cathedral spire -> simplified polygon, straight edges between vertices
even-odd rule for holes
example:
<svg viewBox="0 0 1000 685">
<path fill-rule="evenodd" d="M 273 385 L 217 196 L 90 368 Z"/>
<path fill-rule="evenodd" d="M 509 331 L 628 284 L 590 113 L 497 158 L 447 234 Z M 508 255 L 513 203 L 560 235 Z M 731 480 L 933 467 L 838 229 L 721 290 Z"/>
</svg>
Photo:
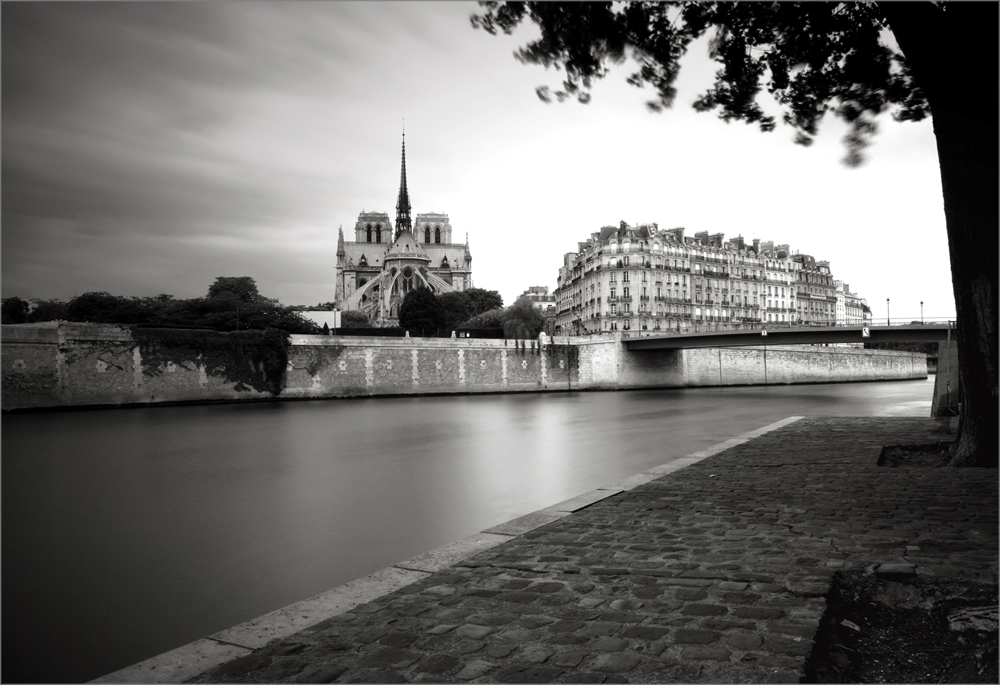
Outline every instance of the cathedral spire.
<svg viewBox="0 0 1000 685">
<path fill-rule="evenodd" d="M 396 208 L 397 213 L 396 218 L 396 236 L 403 230 L 412 231 L 412 224 L 410 215 L 411 209 L 407 186 L 405 156 L 405 128 L 403 134 L 402 151 L 401 174 L 399 193 Z"/>
</svg>

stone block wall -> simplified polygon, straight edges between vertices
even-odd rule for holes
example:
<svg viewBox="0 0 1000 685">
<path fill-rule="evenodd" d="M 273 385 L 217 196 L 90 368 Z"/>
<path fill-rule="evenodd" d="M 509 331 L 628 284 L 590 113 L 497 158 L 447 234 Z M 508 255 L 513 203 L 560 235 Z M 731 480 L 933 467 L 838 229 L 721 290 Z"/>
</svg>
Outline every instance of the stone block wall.
<svg viewBox="0 0 1000 685">
<path fill-rule="evenodd" d="M 628 352 L 618 338 L 561 339 L 522 342 L 483 339 L 379 338 L 293 335 L 282 398 L 324 398 L 383 395 L 553 391 L 881 380 L 927 377 L 924 354 L 865 350 L 859 348 L 802 346 L 644 351 Z M 67 406 L 141 404 L 165 402 L 270 399 L 270 393 L 236 389 L 233 382 L 208 374 L 198 358 L 181 359 L 153 368 L 142 356 L 126 327 L 62 323 L 27 326 L 3 326 L 3 410 Z"/>
<path fill-rule="evenodd" d="M 683 386 L 810 383 L 916 379 L 927 377 L 926 356 L 921 353 L 867 350 L 857 347 L 791 345 L 785 346 L 689 349 L 681 351 L 683 359 Z M 633 351 L 632 355 L 645 354 Z"/>
</svg>

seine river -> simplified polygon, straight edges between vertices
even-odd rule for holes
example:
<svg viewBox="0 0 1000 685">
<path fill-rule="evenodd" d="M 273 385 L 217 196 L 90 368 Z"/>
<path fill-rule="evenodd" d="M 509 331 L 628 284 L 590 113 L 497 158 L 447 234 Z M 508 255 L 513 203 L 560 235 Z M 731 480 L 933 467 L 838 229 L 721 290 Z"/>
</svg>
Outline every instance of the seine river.
<svg viewBox="0 0 1000 685">
<path fill-rule="evenodd" d="M 372 399 L 166 407 L 3 415 L 2 420 L 2 681 L 7 682 L 78 682 L 91 679 L 315 594 L 404 559 L 792 415 L 861 416 L 884 415 L 929 416 L 934 377 L 927 380 L 851 384 Z"/>
</svg>

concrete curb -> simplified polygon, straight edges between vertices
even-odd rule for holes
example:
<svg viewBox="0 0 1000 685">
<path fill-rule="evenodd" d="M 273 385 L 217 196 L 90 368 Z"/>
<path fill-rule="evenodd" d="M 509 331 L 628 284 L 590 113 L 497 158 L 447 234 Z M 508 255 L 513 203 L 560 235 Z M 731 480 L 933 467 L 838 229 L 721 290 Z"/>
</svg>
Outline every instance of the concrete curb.
<svg viewBox="0 0 1000 685">
<path fill-rule="evenodd" d="M 481 552 L 509 541 L 520 535 L 558 520 L 604 499 L 677 471 L 723 451 L 800 420 L 802 416 L 792 416 L 635 475 L 493 527 L 463 539 L 398 563 L 347 583 L 314 597 L 298 602 L 90 681 L 96 683 L 176 683 L 192 678 L 219 665 L 249 654 L 275 639 L 285 637 L 404 587 Z"/>
</svg>

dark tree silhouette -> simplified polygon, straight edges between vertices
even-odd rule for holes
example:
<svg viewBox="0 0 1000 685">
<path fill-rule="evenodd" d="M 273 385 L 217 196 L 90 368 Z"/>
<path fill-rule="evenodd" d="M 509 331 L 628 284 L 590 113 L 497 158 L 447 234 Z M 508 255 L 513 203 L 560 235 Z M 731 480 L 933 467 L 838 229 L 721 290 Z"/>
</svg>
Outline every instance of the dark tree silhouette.
<svg viewBox="0 0 1000 685">
<path fill-rule="evenodd" d="M 444 314 L 440 301 L 429 289 L 421 287 L 407 293 L 400 306 L 399 315 L 399 324 L 412 335 L 427 336 L 434 336 L 443 325 L 445 319 Z"/>
<path fill-rule="evenodd" d="M 372 326 L 367 314 L 359 310 L 348 310 L 341 313 L 341 327 L 348 328 L 367 328 Z"/>
<path fill-rule="evenodd" d="M 471 316 L 470 297 L 464 292 L 457 291 L 453 292 L 443 293 L 437 297 L 442 310 L 443 320 L 440 335 L 448 336 Z"/>
<path fill-rule="evenodd" d="M 502 325 L 505 337 L 515 339 L 536 339 L 544 327 L 544 316 L 536 309 L 528 298 L 522 297 L 504 311 Z"/>
<path fill-rule="evenodd" d="M 210 298 L 229 296 L 234 297 L 242 303 L 253 303 L 259 301 L 260 295 L 254 279 L 250 277 L 245 276 L 241 277 L 217 277 L 214 282 L 209 288 L 207 295 Z"/>
<path fill-rule="evenodd" d="M 636 86 L 652 85 L 657 97 L 647 104 L 654 112 L 672 106 L 680 60 L 693 40 L 713 31 L 709 54 L 721 65 L 710 88 L 693 104 L 697 111 L 717 110 L 722 120 L 742 120 L 771 132 L 777 123 L 758 106 L 756 98 L 764 86 L 782 108 L 782 121 L 793 128 L 797 144 L 810 145 L 823 116 L 829 112 L 850 124 L 845 162 L 853 167 L 863 162 L 863 151 L 877 131 L 877 116 L 889 110 L 897 122 L 932 117 L 940 164 L 956 311 L 962 401 L 958 436 L 951 464 L 998 466 L 997 300 L 998 240 L 998 4 L 993 2 L 895 2 L 861 3 L 816 2 L 514 3 L 481 2 L 484 12 L 471 18 L 474 27 L 509 33 L 526 18 L 538 25 L 542 35 L 515 53 L 520 61 L 564 70 L 563 90 L 536 89 L 540 98 L 589 102 L 592 82 L 607 75 L 609 66 L 632 56 L 640 67 L 627 81 Z M 890 30 L 901 52 L 895 52 L 879 40 L 881 31 Z"/>
<path fill-rule="evenodd" d="M 2 323 L 7 324 L 18 324 L 27 322 L 29 313 L 29 303 L 16 296 L 2 299 Z"/>
<path fill-rule="evenodd" d="M 485 312 L 503 307 L 503 302 L 502 297 L 498 291 L 494 290 L 487 290 L 479 288 L 470 288 L 462 292 L 469 298 L 469 318 L 474 317 Z"/>
</svg>

